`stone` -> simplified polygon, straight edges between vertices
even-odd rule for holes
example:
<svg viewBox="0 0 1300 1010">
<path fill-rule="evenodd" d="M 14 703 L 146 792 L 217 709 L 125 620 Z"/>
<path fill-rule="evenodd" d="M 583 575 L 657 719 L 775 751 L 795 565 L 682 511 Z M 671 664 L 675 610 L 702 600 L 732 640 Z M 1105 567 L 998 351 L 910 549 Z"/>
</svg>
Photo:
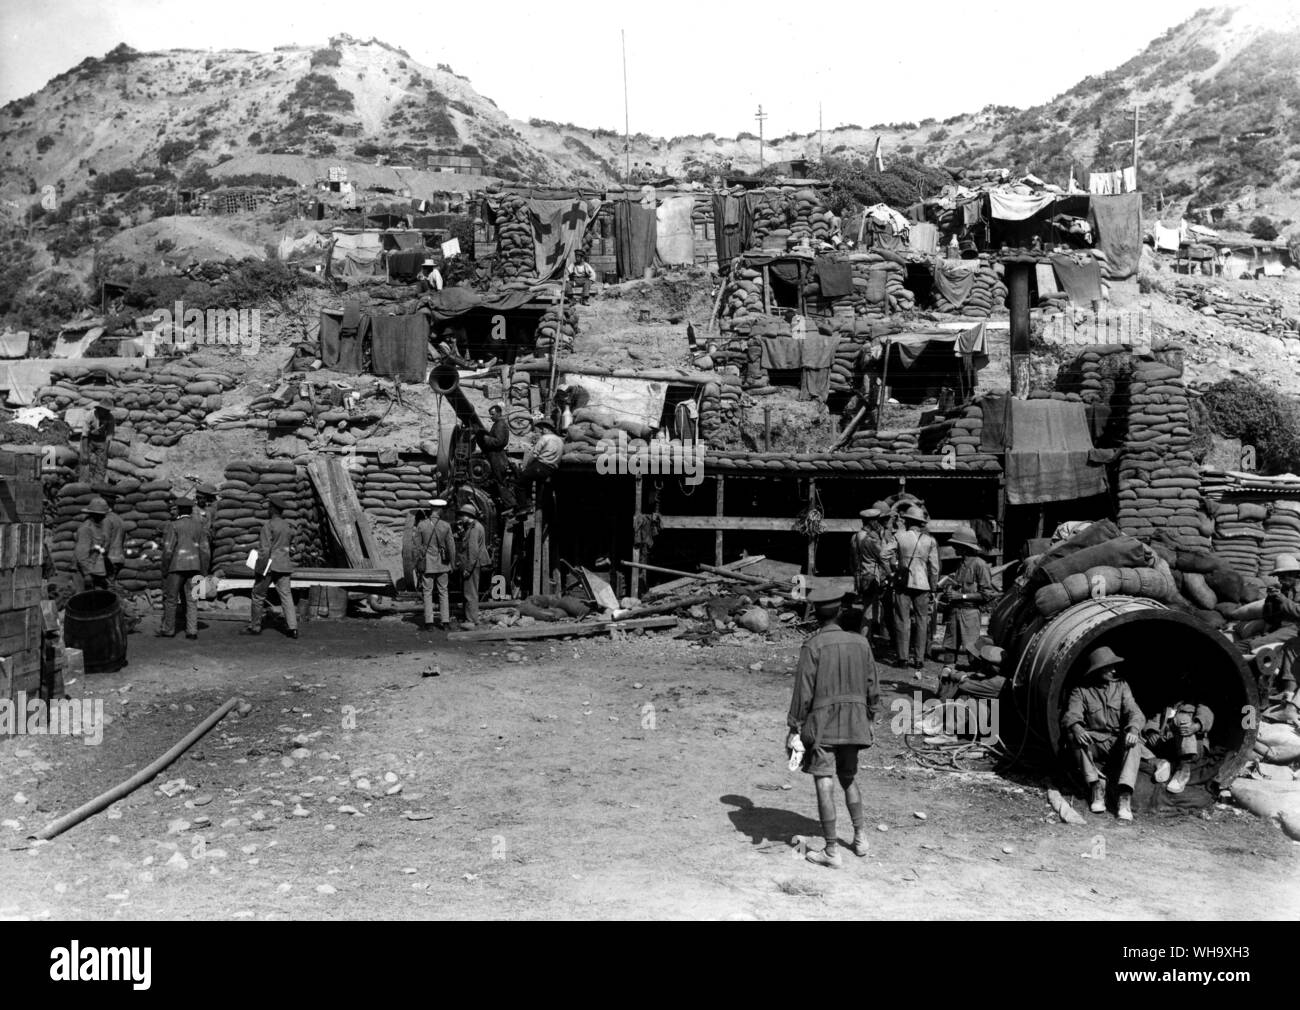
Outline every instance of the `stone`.
<svg viewBox="0 0 1300 1010">
<path fill-rule="evenodd" d="M 168 859 L 166 865 L 175 869 L 184 870 L 189 868 L 189 862 L 178 850 Z"/>
<path fill-rule="evenodd" d="M 337 893 L 337 890 L 331 885 L 327 884 L 317 885 L 316 889 L 317 893 L 323 895 L 333 895 Z"/>
</svg>

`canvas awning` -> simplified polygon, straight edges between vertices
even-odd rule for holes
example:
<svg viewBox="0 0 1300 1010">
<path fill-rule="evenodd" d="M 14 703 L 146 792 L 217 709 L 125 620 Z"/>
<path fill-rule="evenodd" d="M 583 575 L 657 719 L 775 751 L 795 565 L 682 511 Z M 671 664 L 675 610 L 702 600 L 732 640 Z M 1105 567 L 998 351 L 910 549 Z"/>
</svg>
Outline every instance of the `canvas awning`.
<svg viewBox="0 0 1300 1010">
<path fill-rule="evenodd" d="M 999 400 L 1003 411 L 1003 438 L 1007 447 L 1005 474 L 1007 502 L 1014 505 L 1073 500 L 1103 494 L 1107 489 L 1106 471 L 1093 447 L 1083 403 L 1049 399 L 1021 400 L 1004 397 Z M 985 401 L 986 417 L 997 401 Z"/>
</svg>

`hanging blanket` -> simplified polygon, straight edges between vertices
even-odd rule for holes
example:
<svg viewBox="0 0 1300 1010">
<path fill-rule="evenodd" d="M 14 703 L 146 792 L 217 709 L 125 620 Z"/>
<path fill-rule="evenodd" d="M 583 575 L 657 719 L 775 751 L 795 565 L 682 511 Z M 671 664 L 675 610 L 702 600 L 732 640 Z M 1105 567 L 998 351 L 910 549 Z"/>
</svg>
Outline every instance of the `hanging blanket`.
<svg viewBox="0 0 1300 1010">
<path fill-rule="evenodd" d="M 358 303 L 349 301 L 342 312 L 322 310 L 320 318 L 320 355 L 323 367 L 337 371 L 358 375 L 362 370 L 362 343 L 369 330 L 369 317 L 361 315 Z"/>
<path fill-rule="evenodd" d="M 423 382 L 426 373 L 428 356 L 429 324 L 428 316 L 421 312 L 407 315 L 376 315 L 370 317 L 372 332 L 372 372 L 376 375 L 391 377 L 407 382 Z"/>
<path fill-rule="evenodd" d="M 1093 223 L 1099 246 L 1108 258 L 1110 280 L 1126 280 L 1136 274 L 1142 243 L 1141 212 L 1141 193 L 1130 193 L 1117 196 L 1093 197 L 1090 202 L 1090 219 Z"/>
<path fill-rule="evenodd" d="M 936 262 L 934 272 L 935 285 L 944 299 L 956 307 L 962 307 L 973 290 L 976 271 L 969 266 L 963 265 L 963 261 L 950 261 L 942 260 Z"/>
<path fill-rule="evenodd" d="M 1044 400 L 1012 400 L 1011 445 L 1006 454 L 1006 490 L 1008 503 L 1020 505 L 1085 498 L 1104 493 L 1107 488 L 1105 467 L 1090 463 L 1091 445 L 1083 404 L 1045 399 Z"/>
<path fill-rule="evenodd" d="M 639 202 L 626 199 L 615 202 L 615 229 L 617 264 L 620 277 L 624 279 L 641 279 L 654 262 L 656 238 L 656 215 L 654 209 L 642 206 Z M 719 243 L 719 257 L 722 248 Z"/>
<path fill-rule="evenodd" d="M 851 263 L 847 262 L 837 262 L 824 257 L 820 257 L 815 260 L 814 267 L 819 282 L 822 298 L 827 299 L 848 296 L 853 294 Z"/>
<path fill-rule="evenodd" d="M 578 199 L 556 200 L 533 199 L 526 202 L 533 232 L 536 266 L 539 280 L 549 280 L 558 277 L 577 249 L 588 225 L 595 217 L 601 201 Z"/>
<path fill-rule="evenodd" d="M 1102 299 L 1100 271 L 1098 262 L 1090 257 L 1086 263 L 1081 264 L 1076 262 L 1069 256 L 1057 254 L 1051 257 L 1051 262 L 1062 287 L 1072 302 L 1085 308 Z"/>
<path fill-rule="evenodd" d="M 659 259 L 665 264 L 674 265 L 694 263 L 694 228 L 692 220 L 694 201 L 693 197 L 673 197 L 663 201 L 657 211 L 657 230 L 656 247 Z"/>
</svg>

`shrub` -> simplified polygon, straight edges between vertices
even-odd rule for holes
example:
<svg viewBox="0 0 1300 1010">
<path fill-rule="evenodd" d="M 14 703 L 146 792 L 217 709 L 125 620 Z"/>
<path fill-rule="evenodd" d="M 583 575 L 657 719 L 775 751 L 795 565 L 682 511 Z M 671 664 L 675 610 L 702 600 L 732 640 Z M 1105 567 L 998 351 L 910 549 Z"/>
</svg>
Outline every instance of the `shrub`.
<svg viewBox="0 0 1300 1010">
<path fill-rule="evenodd" d="M 194 142 L 184 139 L 174 139 L 166 142 L 159 148 L 158 159 L 159 164 L 165 166 L 171 163 L 184 161 L 193 151 L 195 147 Z"/>
<path fill-rule="evenodd" d="M 55 143 L 54 138 L 48 135 L 44 135 L 37 140 L 35 147 L 38 155 L 42 155 L 47 151 L 53 147 Z"/>
<path fill-rule="evenodd" d="M 1279 234 L 1278 229 L 1269 218 L 1263 215 L 1259 215 L 1252 219 L 1249 225 L 1249 232 L 1255 239 L 1269 241 L 1275 240 Z"/>
<path fill-rule="evenodd" d="M 139 177 L 134 170 L 127 168 L 120 168 L 107 173 L 95 176 L 91 189 L 97 194 L 123 193 L 135 188 L 139 183 Z"/>
<path fill-rule="evenodd" d="M 1210 422 L 1219 433 L 1255 447 L 1258 468 L 1261 473 L 1284 473 L 1300 467 L 1300 415 L 1295 402 L 1249 377 L 1239 376 L 1216 383 L 1206 391 L 1203 400 L 1210 413 Z"/>
<path fill-rule="evenodd" d="M 310 67 L 323 66 L 340 66 L 342 53 L 336 49 L 328 48 L 326 49 L 320 49 L 313 52 L 310 63 Z"/>
</svg>

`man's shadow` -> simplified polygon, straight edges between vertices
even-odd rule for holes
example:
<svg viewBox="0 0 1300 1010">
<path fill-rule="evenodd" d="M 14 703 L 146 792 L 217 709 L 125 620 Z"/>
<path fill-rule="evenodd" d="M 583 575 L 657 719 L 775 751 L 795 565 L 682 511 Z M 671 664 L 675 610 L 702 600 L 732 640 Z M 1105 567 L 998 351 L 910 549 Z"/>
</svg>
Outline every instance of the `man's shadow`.
<svg viewBox="0 0 1300 1010">
<path fill-rule="evenodd" d="M 743 796 L 730 794 L 720 797 L 720 802 L 737 808 L 727 814 L 737 830 L 749 837 L 753 845 L 761 845 L 767 842 L 777 842 L 788 845 L 796 835 L 821 836 L 821 822 L 785 809 L 755 806 L 752 800 Z"/>
</svg>

